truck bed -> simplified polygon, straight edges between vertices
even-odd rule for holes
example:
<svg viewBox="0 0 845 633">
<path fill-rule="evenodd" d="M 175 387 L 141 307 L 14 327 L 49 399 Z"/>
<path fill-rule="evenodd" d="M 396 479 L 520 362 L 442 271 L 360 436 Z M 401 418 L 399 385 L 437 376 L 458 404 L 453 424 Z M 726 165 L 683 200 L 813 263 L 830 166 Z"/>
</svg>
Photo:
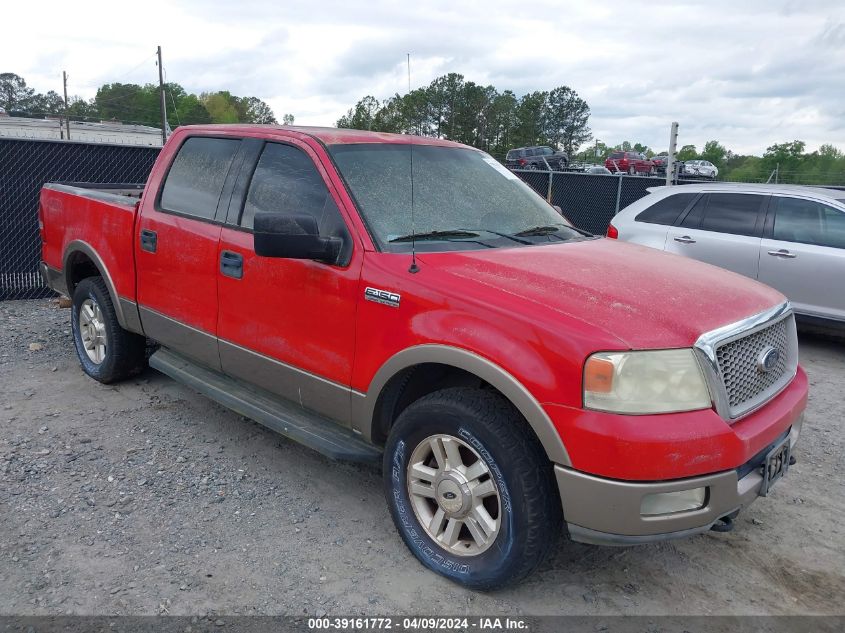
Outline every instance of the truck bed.
<svg viewBox="0 0 845 633">
<path fill-rule="evenodd" d="M 39 207 L 39 216 L 43 246 L 42 256 L 50 275 L 61 280 L 66 265 L 65 254 L 73 250 L 96 253 L 102 261 L 93 261 L 119 297 L 131 301 L 135 301 L 134 228 L 139 200 L 145 185 L 131 183 L 48 183 L 42 189 Z M 62 292 L 60 285 L 51 284 L 54 288 Z M 73 242 L 79 249 L 68 249 Z"/>
</svg>

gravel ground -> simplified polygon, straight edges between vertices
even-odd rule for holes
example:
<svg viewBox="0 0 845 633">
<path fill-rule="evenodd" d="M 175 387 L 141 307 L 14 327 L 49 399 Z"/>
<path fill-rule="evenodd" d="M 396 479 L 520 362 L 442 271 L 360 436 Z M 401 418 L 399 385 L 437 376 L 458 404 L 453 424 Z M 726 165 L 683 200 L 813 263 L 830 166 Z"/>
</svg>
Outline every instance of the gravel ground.
<svg viewBox="0 0 845 633">
<path fill-rule="evenodd" d="M 733 533 L 703 535 L 686 540 L 624 549 L 599 548 L 562 541 L 552 559 L 521 586 L 488 594 L 465 590 L 424 570 L 404 547 L 388 516 L 378 470 L 331 462 L 217 405 L 150 369 L 132 382 L 103 387 L 83 374 L 73 352 L 68 312 L 47 300 L 0 303 L 0 615 L 47 614 L 274 614 L 505 614 L 516 615 L 569 614 L 845 614 L 845 479 L 843 434 L 845 346 L 837 340 L 801 335 L 801 356 L 812 386 L 805 428 L 797 453 L 798 463 L 773 491 L 740 516 Z"/>
</svg>

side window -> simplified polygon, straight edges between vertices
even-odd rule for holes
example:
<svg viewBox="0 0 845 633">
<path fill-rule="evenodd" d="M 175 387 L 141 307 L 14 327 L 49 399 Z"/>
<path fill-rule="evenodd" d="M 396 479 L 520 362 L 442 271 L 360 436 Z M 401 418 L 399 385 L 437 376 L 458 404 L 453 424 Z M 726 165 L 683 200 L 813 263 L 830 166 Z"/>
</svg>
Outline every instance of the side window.
<svg viewBox="0 0 845 633">
<path fill-rule="evenodd" d="M 777 202 L 773 232 L 773 239 L 826 246 L 837 248 L 845 248 L 845 213 L 821 203 L 803 199 L 780 197 Z"/>
<path fill-rule="evenodd" d="M 689 204 L 696 197 L 697 193 L 679 193 L 665 197 L 643 211 L 636 216 L 635 221 L 666 225 L 673 225 L 684 210 Z"/>
<path fill-rule="evenodd" d="M 267 143 L 256 166 L 247 194 L 240 220 L 241 227 L 252 228 L 256 213 L 266 212 L 311 215 L 316 218 L 321 236 L 342 238 L 344 245 L 338 261 L 342 266 L 347 262 L 352 248 L 352 241 L 339 210 L 324 181 L 310 157 L 298 148 L 278 143 Z"/>
<path fill-rule="evenodd" d="M 163 210 L 187 214 L 202 219 L 210 220 L 214 218 L 222 189 L 231 164 L 240 144 L 240 140 L 202 137 L 190 137 L 183 143 L 167 174 L 160 197 L 160 206 Z"/>
<path fill-rule="evenodd" d="M 700 225 L 700 229 L 710 231 L 740 235 L 754 236 L 760 207 L 764 197 L 760 195 L 751 194 L 711 193 L 709 199 L 705 213 Z"/>
</svg>

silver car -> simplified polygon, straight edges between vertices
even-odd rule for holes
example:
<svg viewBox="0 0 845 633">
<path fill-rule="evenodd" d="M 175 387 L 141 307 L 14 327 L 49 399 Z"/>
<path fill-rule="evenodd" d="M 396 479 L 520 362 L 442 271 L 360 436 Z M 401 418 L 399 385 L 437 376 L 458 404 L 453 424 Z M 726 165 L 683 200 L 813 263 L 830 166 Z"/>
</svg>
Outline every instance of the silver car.
<svg viewBox="0 0 845 633">
<path fill-rule="evenodd" d="M 761 281 L 779 290 L 790 299 L 797 314 L 811 320 L 835 321 L 845 325 L 845 191 L 801 186 L 712 183 L 650 188 L 650 194 L 634 202 L 615 216 L 608 231 L 609 236 L 667 251 L 713 264 Z"/>
</svg>

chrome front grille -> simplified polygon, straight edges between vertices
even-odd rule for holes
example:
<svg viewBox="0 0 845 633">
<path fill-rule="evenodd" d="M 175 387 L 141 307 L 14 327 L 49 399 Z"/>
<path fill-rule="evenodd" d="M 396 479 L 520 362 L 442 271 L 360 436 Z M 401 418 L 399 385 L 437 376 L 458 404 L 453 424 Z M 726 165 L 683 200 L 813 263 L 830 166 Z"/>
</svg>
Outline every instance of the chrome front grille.
<svg viewBox="0 0 845 633">
<path fill-rule="evenodd" d="M 718 364 L 731 411 L 742 409 L 745 404 L 781 385 L 788 371 L 789 348 L 787 340 L 787 327 L 784 319 L 774 324 L 747 336 L 732 341 L 717 347 L 716 352 Z M 762 355 L 771 348 L 778 352 L 778 360 L 770 370 L 762 371 L 760 367 Z"/>
<path fill-rule="evenodd" d="M 798 355 L 797 336 L 794 318 L 789 304 L 785 303 L 773 309 L 703 335 L 696 343 L 696 348 L 703 357 L 705 371 L 717 411 L 727 420 L 735 419 L 763 405 L 788 384 L 797 372 Z M 767 356 L 769 363 L 763 363 Z"/>
</svg>

